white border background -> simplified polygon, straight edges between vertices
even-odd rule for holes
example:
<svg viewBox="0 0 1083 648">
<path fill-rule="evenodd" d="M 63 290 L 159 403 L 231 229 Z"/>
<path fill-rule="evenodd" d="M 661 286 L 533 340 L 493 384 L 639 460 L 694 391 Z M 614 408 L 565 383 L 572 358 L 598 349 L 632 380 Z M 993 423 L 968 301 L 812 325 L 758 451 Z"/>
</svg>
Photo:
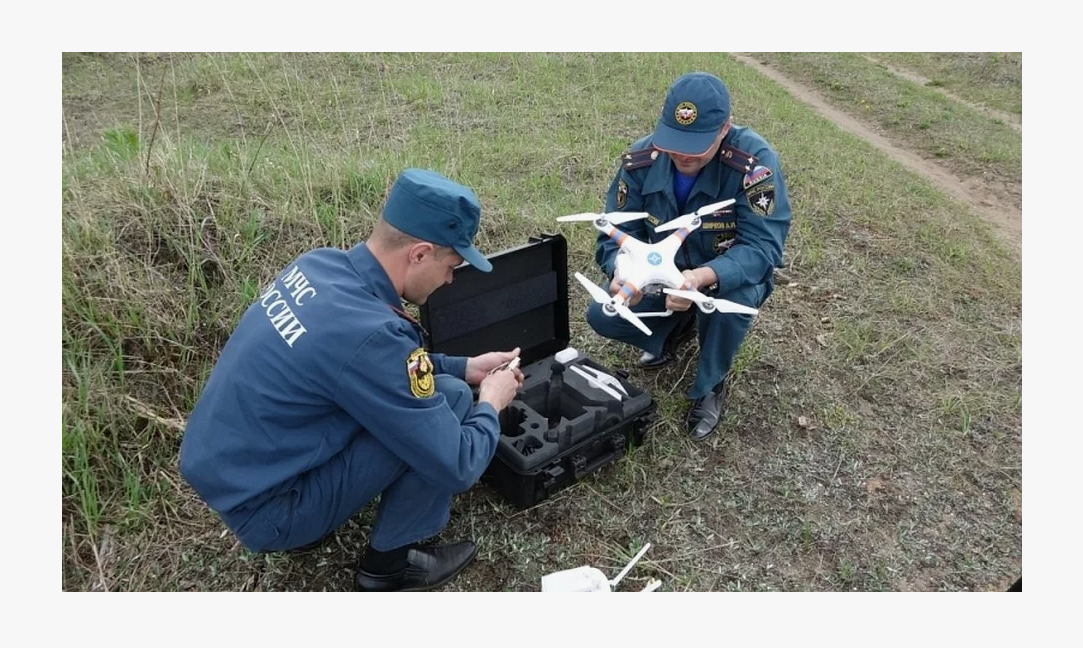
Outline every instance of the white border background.
<svg viewBox="0 0 1083 648">
<path fill-rule="evenodd" d="M 4 614 L 11 637 L 61 638 L 80 645 L 311 645 L 323 642 L 365 646 L 448 644 L 461 638 L 470 645 L 615 646 L 752 643 L 756 645 L 1002 645 L 1076 635 L 1069 601 L 1076 585 L 1074 521 L 1078 513 L 1075 474 L 1081 428 L 1074 408 L 1080 382 L 1074 308 L 1080 291 L 1073 271 L 1080 209 L 1073 189 L 1079 106 L 1073 51 L 1047 49 L 1080 39 L 1067 15 L 1046 3 L 911 2 L 897 3 L 799 2 L 690 3 L 478 2 L 379 3 L 234 3 L 197 1 L 159 5 L 142 2 L 48 3 L 7 7 L 4 87 L 7 206 L 2 331 L 8 358 L 3 417 L 5 502 L 3 585 L 13 597 Z M 47 153 L 44 134 L 61 126 L 60 55 L 66 51 L 340 51 L 1024 51 L 1026 110 L 1024 236 L 1031 254 L 1024 279 L 1030 308 L 1024 417 L 1027 475 L 1027 588 L 1022 596 L 993 593 L 656 593 L 649 597 L 578 597 L 550 595 L 543 602 L 497 593 L 453 593 L 368 597 L 311 593 L 216 594 L 98 594 L 61 591 L 58 458 L 61 437 L 43 415 L 56 388 L 61 348 L 48 332 L 56 304 L 44 296 L 60 285 L 60 267 L 44 249 L 61 242 L 60 156 Z"/>
</svg>

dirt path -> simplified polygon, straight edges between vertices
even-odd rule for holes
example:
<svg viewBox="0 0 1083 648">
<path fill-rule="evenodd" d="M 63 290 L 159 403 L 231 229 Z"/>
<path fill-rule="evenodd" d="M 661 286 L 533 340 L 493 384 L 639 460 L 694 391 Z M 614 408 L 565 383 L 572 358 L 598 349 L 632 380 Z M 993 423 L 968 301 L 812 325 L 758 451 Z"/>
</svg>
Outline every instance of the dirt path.
<svg viewBox="0 0 1083 648">
<path fill-rule="evenodd" d="M 784 87 L 796 97 L 809 104 L 822 115 L 846 131 L 864 139 L 894 160 L 925 177 L 953 197 L 972 207 L 981 217 L 993 224 L 1003 240 L 1017 250 L 1021 252 L 1021 210 L 1011 205 L 1009 195 L 1002 188 L 980 177 L 961 178 L 944 168 L 892 143 L 869 127 L 843 112 L 830 106 L 818 93 L 792 81 L 773 68 L 765 65 L 746 55 L 735 53 L 734 58 L 764 74 Z"/>
<path fill-rule="evenodd" d="M 1001 120 L 1018 132 L 1022 134 L 1021 116 L 1012 114 L 985 106 L 974 103 L 957 96 L 944 89 L 932 85 L 930 80 L 912 72 L 895 67 L 868 55 L 861 55 L 868 61 L 884 68 L 894 75 L 931 89 L 952 100 L 965 105 L 979 112 Z"/>
</svg>

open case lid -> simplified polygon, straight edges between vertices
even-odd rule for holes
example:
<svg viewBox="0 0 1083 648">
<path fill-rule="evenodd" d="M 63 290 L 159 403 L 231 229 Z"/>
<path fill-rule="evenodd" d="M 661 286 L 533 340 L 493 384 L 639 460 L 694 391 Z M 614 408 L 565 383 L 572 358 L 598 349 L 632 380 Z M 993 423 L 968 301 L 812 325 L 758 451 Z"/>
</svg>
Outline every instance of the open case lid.
<svg viewBox="0 0 1083 648">
<path fill-rule="evenodd" d="M 567 347 L 570 337 L 568 302 L 567 241 L 561 234 L 533 238 L 525 245 L 487 256 L 494 268 L 487 274 L 466 263 L 455 268 L 453 282 L 436 290 L 419 310 L 421 324 L 429 333 L 431 352 L 459 356 L 473 356 L 492 351 L 510 350 L 520 346 L 523 366 L 542 359 Z"/>
</svg>

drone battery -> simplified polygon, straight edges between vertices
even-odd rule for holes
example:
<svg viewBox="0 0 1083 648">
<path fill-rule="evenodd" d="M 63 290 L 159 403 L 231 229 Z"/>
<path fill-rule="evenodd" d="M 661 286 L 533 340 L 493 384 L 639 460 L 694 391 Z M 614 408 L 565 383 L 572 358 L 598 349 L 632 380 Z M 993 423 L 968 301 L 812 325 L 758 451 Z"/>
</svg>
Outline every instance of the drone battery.
<svg viewBox="0 0 1083 648">
<path fill-rule="evenodd" d="M 524 383 L 516 399 L 500 413 L 502 434 L 495 457 L 481 479 L 517 509 L 524 510 L 620 459 L 632 447 L 643 443 L 655 418 L 656 406 L 650 394 L 582 353 L 564 354 L 570 340 L 567 242 L 561 234 L 531 238 L 526 245 L 490 255 L 493 270 L 486 274 L 465 263 L 456 268 L 453 282 L 435 291 L 420 309 L 420 322 L 428 332 L 429 351 L 465 356 L 519 347 Z M 620 385 L 606 384 L 588 379 L 595 371 L 610 375 Z"/>
</svg>

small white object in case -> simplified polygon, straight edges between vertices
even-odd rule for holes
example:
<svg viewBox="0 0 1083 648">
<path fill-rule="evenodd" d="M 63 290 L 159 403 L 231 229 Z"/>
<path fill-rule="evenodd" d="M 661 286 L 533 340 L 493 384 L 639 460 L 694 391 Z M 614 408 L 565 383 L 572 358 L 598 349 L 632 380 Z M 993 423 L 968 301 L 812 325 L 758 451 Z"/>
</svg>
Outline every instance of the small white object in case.
<svg viewBox="0 0 1083 648">
<path fill-rule="evenodd" d="M 568 347 L 559 352 L 554 355 L 555 359 L 562 364 L 566 364 L 578 357 L 578 352 L 575 348 Z"/>
</svg>

